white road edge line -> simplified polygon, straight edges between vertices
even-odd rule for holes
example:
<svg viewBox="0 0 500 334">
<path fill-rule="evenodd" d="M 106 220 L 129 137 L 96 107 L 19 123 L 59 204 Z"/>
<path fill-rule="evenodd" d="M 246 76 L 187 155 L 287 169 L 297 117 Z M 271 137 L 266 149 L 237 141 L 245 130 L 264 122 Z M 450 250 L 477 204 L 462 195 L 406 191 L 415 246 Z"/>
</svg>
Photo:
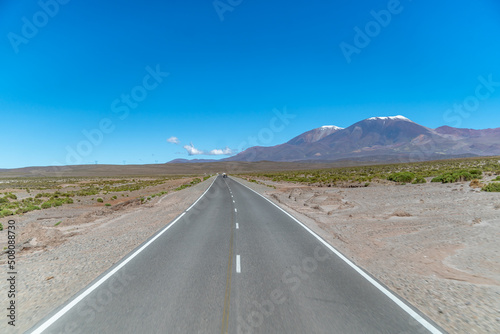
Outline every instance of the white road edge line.
<svg viewBox="0 0 500 334">
<path fill-rule="evenodd" d="M 191 208 L 195 206 L 198 201 L 206 194 L 213 184 L 217 178 L 216 176 L 214 180 L 213 180 L 211 184 L 201 196 L 186 210 L 184 211 L 188 212 Z"/>
<path fill-rule="evenodd" d="M 240 224 L 236 223 L 236 229 L 239 229 L 239 225 Z"/>
<path fill-rule="evenodd" d="M 32 334 L 38 334 L 43 332 L 72 308 L 87 296 L 101 285 L 129 262 L 140 253 L 184 216 L 187 212 L 184 212 L 179 216 L 172 222 L 159 232 L 150 240 L 139 249 L 127 258 L 111 271 L 91 286 L 45 322 L 32 332 Z M 198 199 L 187 211 L 195 205 L 207 192 L 211 187 L 215 181 L 216 177 L 212 183 L 202 195 Z"/>
<path fill-rule="evenodd" d="M 394 302 L 407 313 L 433 334 L 444 334 L 436 328 L 425 319 L 398 298 L 391 292 L 367 274 L 360 268 L 348 259 L 304 224 L 294 217 L 289 213 L 270 200 L 259 193 L 238 181 L 232 179 L 236 182 L 250 190 L 266 200 L 291 218 L 315 237 L 335 254 L 345 262 L 362 276 Z"/>
<path fill-rule="evenodd" d="M 241 273 L 240 257 L 240 255 L 236 255 L 236 271 L 237 273 Z"/>
</svg>

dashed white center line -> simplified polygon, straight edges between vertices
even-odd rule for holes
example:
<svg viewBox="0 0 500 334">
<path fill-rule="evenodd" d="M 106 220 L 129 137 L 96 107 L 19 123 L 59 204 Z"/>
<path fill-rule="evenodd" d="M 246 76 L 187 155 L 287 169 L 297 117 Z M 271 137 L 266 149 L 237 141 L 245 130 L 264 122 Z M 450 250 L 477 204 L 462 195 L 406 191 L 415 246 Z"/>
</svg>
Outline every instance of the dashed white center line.
<svg viewBox="0 0 500 334">
<path fill-rule="evenodd" d="M 235 203 L 234 199 L 233 202 L 234 203 Z"/>
<path fill-rule="evenodd" d="M 236 271 L 237 273 L 241 273 L 240 257 L 240 255 L 237 255 L 236 258 Z"/>
<path fill-rule="evenodd" d="M 237 212 L 237 209 L 235 207 L 235 212 Z"/>
<path fill-rule="evenodd" d="M 236 223 L 236 229 L 239 229 L 239 225 L 240 224 Z"/>
</svg>

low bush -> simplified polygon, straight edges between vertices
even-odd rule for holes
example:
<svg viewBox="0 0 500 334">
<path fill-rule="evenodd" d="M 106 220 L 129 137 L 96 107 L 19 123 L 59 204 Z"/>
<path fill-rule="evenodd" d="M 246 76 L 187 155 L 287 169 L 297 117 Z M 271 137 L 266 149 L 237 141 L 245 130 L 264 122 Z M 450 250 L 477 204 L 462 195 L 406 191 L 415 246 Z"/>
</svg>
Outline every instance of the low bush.
<svg viewBox="0 0 500 334">
<path fill-rule="evenodd" d="M 475 178 L 479 179 L 482 178 L 482 171 L 478 169 L 471 169 L 473 170 L 469 170 L 469 173 L 475 176 Z"/>
<path fill-rule="evenodd" d="M 200 178 L 196 178 L 189 183 L 193 185 L 201 182 L 201 179 Z"/>
<path fill-rule="evenodd" d="M 394 173 L 388 176 L 387 179 L 391 181 L 403 183 L 408 183 L 413 181 L 414 178 L 415 180 L 415 174 L 411 172 L 401 172 L 397 173 Z"/>
<path fill-rule="evenodd" d="M 473 174 L 468 171 L 462 170 L 463 171 L 450 172 L 442 174 L 432 179 L 431 182 L 453 183 L 456 182 L 465 181 L 469 181 L 473 179 L 477 179 L 478 174 Z"/>
<path fill-rule="evenodd" d="M 52 203 L 49 201 L 42 203 L 41 206 L 42 209 L 47 209 L 52 207 Z"/>
<path fill-rule="evenodd" d="M 189 187 L 192 185 L 189 184 L 186 184 L 182 185 L 174 189 L 175 191 L 179 191 Z"/>
<path fill-rule="evenodd" d="M 0 218 L 3 217 L 9 216 L 15 214 L 11 211 L 6 209 L 4 209 L 0 211 Z"/>
<path fill-rule="evenodd" d="M 37 206 L 31 205 L 29 206 L 17 209 L 15 213 L 18 214 L 23 214 L 32 211 L 36 210 L 40 210 L 41 208 Z"/>
<path fill-rule="evenodd" d="M 415 178 L 416 179 L 412 181 L 412 184 L 420 184 L 427 183 L 426 179 L 420 176 L 418 176 Z"/>
<path fill-rule="evenodd" d="M 482 191 L 491 192 L 500 192 L 500 183 L 494 182 L 487 185 L 482 188 Z"/>
<path fill-rule="evenodd" d="M 101 198 L 97 198 L 97 202 L 102 203 L 105 201 Z"/>
<path fill-rule="evenodd" d="M 6 193 L 4 197 L 6 198 L 10 198 L 14 200 L 17 200 L 17 196 L 14 194 L 10 193 Z"/>
</svg>

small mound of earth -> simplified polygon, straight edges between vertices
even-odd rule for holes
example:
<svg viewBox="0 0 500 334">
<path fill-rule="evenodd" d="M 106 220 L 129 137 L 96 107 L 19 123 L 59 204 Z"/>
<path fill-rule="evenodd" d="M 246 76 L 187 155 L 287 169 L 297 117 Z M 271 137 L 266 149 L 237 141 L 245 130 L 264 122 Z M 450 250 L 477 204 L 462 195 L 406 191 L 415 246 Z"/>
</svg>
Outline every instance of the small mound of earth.
<svg viewBox="0 0 500 334">
<path fill-rule="evenodd" d="M 405 211 L 401 210 L 396 210 L 395 212 L 391 214 L 391 216 L 402 217 L 410 217 L 413 216 L 409 213 Z"/>
</svg>

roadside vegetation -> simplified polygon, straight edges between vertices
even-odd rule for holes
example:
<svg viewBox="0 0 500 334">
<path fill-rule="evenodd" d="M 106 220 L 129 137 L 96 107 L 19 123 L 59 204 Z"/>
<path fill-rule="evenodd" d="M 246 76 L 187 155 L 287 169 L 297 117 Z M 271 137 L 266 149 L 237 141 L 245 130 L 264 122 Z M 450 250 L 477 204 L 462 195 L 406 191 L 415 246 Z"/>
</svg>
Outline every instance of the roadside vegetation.
<svg viewBox="0 0 500 334">
<path fill-rule="evenodd" d="M 482 188 L 483 191 L 490 192 L 500 192 L 500 182 L 493 182 L 486 185 Z"/>
<path fill-rule="evenodd" d="M 279 182 L 280 181 L 319 186 L 340 186 L 354 184 L 361 186 L 366 186 L 373 182 L 391 181 L 398 184 L 413 184 L 426 183 L 428 180 L 432 182 L 451 183 L 483 179 L 484 175 L 492 176 L 497 175 L 496 180 L 500 180 L 500 166 L 499 157 L 482 157 L 480 158 L 469 158 L 410 163 L 333 168 L 329 169 L 254 173 L 242 175 L 250 181 L 258 183 L 255 178 Z M 493 191 L 498 187 L 494 182 L 483 187 L 483 191 Z"/>
<path fill-rule="evenodd" d="M 185 184 L 182 185 L 175 189 L 175 191 L 177 191 L 182 190 L 197 184 L 203 181 L 199 178 L 195 178 L 194 180 L 189 183 Z"/>
<path fill-rule="evenodd" d="M 86 178 L 82 177 L 72 178 L 22 178 L 0 179 L 0 218 L 14 215 L 23 214 L 31 211 L 47 209 L 77 202 L 89 197 L 96 202 L 108 207 L 112 205 L 108 201 L 117 200 L 119 196 L 137 198 L 133 192 L 143 191 L 155 187 L 157 189 L 169 181 L 190 177 L 181 175 L 172 177 L 137 177 L 115 178 Z M 142 203 L 169 192 L 165 190 L 157 190 L 149 195 L 139 197 Z M 201 182 L 202 178 L 196 177 L 189 182 L 176 188 L 176 191 L 184 189 Z M 24 198 L 19 199 L 18 195 L 22 193 Z M 204 176 L 203 181 L 211 177 Z"/>
</svg>

